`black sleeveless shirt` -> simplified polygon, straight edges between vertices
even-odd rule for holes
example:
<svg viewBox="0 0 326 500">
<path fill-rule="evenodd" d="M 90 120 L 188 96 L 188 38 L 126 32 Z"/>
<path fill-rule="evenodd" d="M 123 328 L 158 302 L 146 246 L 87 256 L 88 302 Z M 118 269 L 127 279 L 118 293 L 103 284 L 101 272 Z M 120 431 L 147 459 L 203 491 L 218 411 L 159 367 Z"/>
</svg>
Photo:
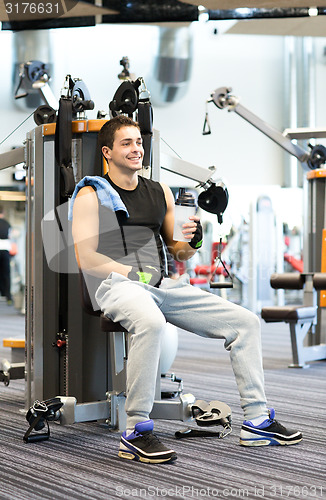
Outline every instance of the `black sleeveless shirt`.
<svg viewBox="0 0 326 500">
<path fill-rule="evenodd" d="M 166 264 L 165 251 L 160 232 L 167 209 L 164 191 L 159 183 L 139 176 L 137 187 L 133 190 L 125 190 L 114 184 L 107 173 L 104 177 L 117 192 L 128 211 L 129 217 L 122 211 L 113 212 L 99 203 L 99 243 L 97 251 L 121 263 L 140 269 L 146 265 L 150 265 L 160 269 L 162 277 L 166 275 Z"/>
</svg>

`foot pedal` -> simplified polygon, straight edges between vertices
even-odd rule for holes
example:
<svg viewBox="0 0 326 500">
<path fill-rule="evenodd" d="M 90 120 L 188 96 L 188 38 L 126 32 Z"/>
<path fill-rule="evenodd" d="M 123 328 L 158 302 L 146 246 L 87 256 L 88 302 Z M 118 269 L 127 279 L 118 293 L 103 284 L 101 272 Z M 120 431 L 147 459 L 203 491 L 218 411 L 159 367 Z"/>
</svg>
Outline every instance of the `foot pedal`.
<svg viewBox="0 0 326 500">
<path fill-rule="evenodd" d="M 198 426 L 203 427 L 210 427 L 216 425 L 222 425 L 224 429 L 219 432 L 215 432 L 204 430 L 193 429 L 189 428 L 182 431 L 177 431 L 174 436 L 178 439 L 190 437 L 215 437 L 219 439 L 223 438 L 232 432 L 231 421 L 231 408 L 226 404 L 219 401 L 212 401 L 208 403 L 202 400 L 196 400 L 191 408 L 193 418 L 195 419 Z"/>
<path fill-rule="evenodd" d="M 50 430 L 48 422 L 58 420 L 60 416 L 59 411 L 63 405 L 59 397 L 55 397 L 41 402 L 37 400 L 33 405 L 28 411 L 26 415 L 26 419 L 30 425 L 23 438 L 23 440 L 27 443 L 39 441 L 48 440 L 50 436 Z M 32 430 L 38 431 L 42 430 L 45 426 L 47 423 L 47 432 L 40 433 L 36 433 L 32 434 Z"/>
<path fill-rule="evenodd" d="M 224 425 L 231 425 L 231 411 L 230 407 L 226 404 L 222 402 L 218 401 L 212 401 L 208 403 L 202 400 L 197 400 L 192 406 L 192 414 L 196 421 L 197 425 L 201 426 Z"/>
</svg>

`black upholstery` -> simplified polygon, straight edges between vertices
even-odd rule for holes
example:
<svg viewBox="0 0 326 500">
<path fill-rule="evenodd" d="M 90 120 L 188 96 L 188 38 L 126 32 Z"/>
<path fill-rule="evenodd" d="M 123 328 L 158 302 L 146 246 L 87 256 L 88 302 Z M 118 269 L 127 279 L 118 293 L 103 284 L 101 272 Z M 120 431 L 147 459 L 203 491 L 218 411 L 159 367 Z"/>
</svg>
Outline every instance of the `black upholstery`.
<svg viewBox="0 0 326 500">
<path fill-rule="evenodd" d="M 302 368 L 307 366 L 307 361 L 311 361 L 320 360 L 325 358 L 325 345 L 316 343 L 316 335 L 307 335 L 309 332 L 314 333 L 317 322 L 317 315 L 316 294 L 317 285 L 326 289 L 326 276 L 321 274 L 315 278 L 316 274 L 312 273 L 287 273 L 279 275 L 275 274 L 271 276 L 271 286 L 276 289 L 280 288 L 289 289 L 300 289 L 305 288 L 305 304 L 301 305 L 271 306 L 264 306 L 261 311 L 261 316 L 264 321 L 268 323 L 277 322 L 284 322 L 289 324 L 291 340 L 292 356 L 293 361 L 289 367 Z"/>
<path fill-rule="evenodd" d="M 94 310 L 89 294 L 88 290 L 82 270 L 79 267 L 80 294 L 81 292 L 81 303 L 83 308 L 88 314 L 96 316 L 100 316 L 102 314 L 101 313 L 100 309 L 96 310 Z"/>
<path fill-rule="evenodd" d="M 305 275 L 297 273 L 288 273 L 276 274 L 277 273 L 271 275 L 270 281 L 271 287 L 275 289 L 303 289 L 305 282 Z"/>
<path fill-rule="evenodd" d="M 326 290 L 326 273 L 314 273 L 313 280 L 313 285 L 316 290 Z"/>
<path fill-rule="evenodd" d="M 126 330 L 118 323 L 113 322 L 112 320 L 108 318 L 99 310 L 94 311 L 94 309 L 89 295 L 88 290 L 83 273 L 81 269 L 79 269 L 81 300 L 82 306 L 86 313 L 100 317 L 100 326 L 102 331 L 107 332 L 126 332 Z"/>
<path fill-rule="evenodd" d="M 284 306 L 266 306 L 261 309 L 261 317 L 267 322 L 308 322 L 313 320 L 316 314 L 317 307 L 313 306 L 297 305 L 288 305 Z M 270 279 L 271 286 L 275 289 L 303 289 L 306 279 L 307 273 L 283 273 L 281 274 L 273 273 Z"/>
<path fill-rule="evenodd" d="M 261 313 L 261 317 L 267 322 L 288 322 L 307 321 L 311 321 L 315 317 L 316 313 L 317 307 L 311 306 L 289 305 L 291 306 L 276 306 L 266 307 L 262 308 Z"/>
</svg>

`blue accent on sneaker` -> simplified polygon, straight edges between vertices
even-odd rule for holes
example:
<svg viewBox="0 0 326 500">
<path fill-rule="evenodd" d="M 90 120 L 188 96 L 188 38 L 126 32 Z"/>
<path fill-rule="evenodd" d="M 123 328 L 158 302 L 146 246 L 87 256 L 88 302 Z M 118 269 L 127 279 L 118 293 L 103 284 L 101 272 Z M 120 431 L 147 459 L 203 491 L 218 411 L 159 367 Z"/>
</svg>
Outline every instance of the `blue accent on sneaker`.
<svg viewBox="0 0 326 500">
<path fill-rule="evenodd" d="M 160 463 L 173 461 L 177 458 L 176 453 L 172 450 L 164 446 L 153 432 L 154 426 L 153 420 L 147 420 L 136 424 L 133 432 L 127 436 L 125 431 L 121 437 L 120 446 L 118 456 L 121 458 L 149 463 Z"/>
<path fill-rule="evenodd" d="M 148 431 L 153 431 L 154 427 L 154 423 L 153 420 L 148 420 L 137 423 L 135 426 L 135 430 L 140 433 L 142 433 Z"/>
<path fill-rule="evenodd" d="M 302 439 L 302 434 L 298 431 L 287 429 L 275 419 L 275 409 L 269 410 L 270 418 L 255 426 L 251 421 L 244 421 L 242 427 L 240 434 L 240 444 L 244 446 L 256 446 L 279 445 L 290 445 L 299 443 Z"/>
<path fill-rule="evenodd" d="M 254 429 L 263 429 L 270 426 L 273 422 L 275 417 L 275 411 L 272 407 L 270 410 L 269 408 L 269 417 L 260 424 L 258 425 L 254 425 L 250 420 L 248 421 L 244 421 L 243 424 Z"/>
<path fill-rule="evenodd" d="M 140 436 L 144 432 L 152 432 L 154 428 L 154 424 L 153 420 L 146 420 L 148 421 L 143 421 L 136 424 L 133 432 L 131 433 L 127 436 L 127 435 L 126 431 L 122 433 L 122 437 L 127 440 L 129 441 L 135 438 Z"/>
</svg>

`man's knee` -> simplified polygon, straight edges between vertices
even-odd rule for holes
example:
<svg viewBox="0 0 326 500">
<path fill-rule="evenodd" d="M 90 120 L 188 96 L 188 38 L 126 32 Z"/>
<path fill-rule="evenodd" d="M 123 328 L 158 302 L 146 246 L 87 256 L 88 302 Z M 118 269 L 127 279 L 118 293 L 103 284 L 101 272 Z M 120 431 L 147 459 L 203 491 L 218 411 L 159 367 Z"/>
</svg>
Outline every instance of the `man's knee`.
<svg viewBox="0 0 326 500">
<path fill-rule="evenodd" d="M 246 324 L 251 331 L 260 332 L 260 330 L 261 326 L 259 317 L 255 314 L 248 310 L 245 311 L 247 312 L 246 319 Z"/>
<path fill-rule="evenodd" d="M 234 327 L 232 333 L 226 338 L 225 347 L 228 351 L 234 343 L 238 344 L 239 342 L 245 344 L 254 342 L 260 345 L 261 339 L 260 333 L 261 329 L 260 320 L 257 315 L 246 309 L 242 309 L 241 319 L 238 315 L 237 323 Z"/>
<path fill-rule="evenodd" d="M 161 335 L 165 329 L 166 325 L 166 321 L 163 315 L 159 309 L 157 311 L 153 311 L 149 315 L 147 311 L 142 311 L 138 312 L 137 317 L 132 325 L 132 329 L 136 328 L 139 331 L 146 332 L 150 335 L 155 333 L 157 335 Z"/>
</svg>

